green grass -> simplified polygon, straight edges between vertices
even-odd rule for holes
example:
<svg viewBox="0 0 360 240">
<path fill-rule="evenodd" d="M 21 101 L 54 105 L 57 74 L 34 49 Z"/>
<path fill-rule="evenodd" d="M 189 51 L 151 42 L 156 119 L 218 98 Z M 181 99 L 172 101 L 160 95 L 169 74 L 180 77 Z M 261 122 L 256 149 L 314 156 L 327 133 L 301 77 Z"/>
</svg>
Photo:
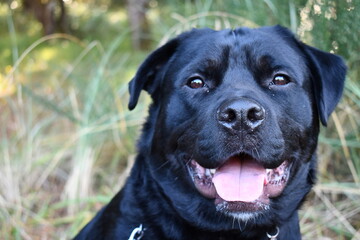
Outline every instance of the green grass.
<svg viewBox="0 0 360 240">
<path fill-rule="evenodd" d="M 136 140 L 141 124 L 144 120 L 149 99 L 145 94 L 136 109 L 130 113 L 127 109 L 127 84 L 148 52 L 137 52 L 132 50 L 125 11 L 121 6 L 110 8 L 97 8 L 85 1 L 71 8 L 70 12 L 75 31 L 73 35 L 55 35 L 45 38 L 40 37 L 40 26 L 18 9 L 10 12 L 5 4 L 0 4 L 0 45 L 0 239 L 69 239 L 117 192 L 125 180 L 134 158 Z M 295 0 L 285 4 L 279 0 L 235 1 L 205 0 L 185 1 L 180 5 L 171 1 L 153 1 L 149 13 L 152 29 L 153 48 L 179 33 L 193 27 L 229 28 L 241 25 L 252 27 L 261 25 L 282 24 L 297 32 L 303 40 L 324 50 L 337 52 L 344 56 L 349 67 L 349 73 L 343 99 L 330 120 L 328 128 L 322 129 L 319 148 L 319 182 L 301 210 L 301 225 L 304 239 L 359 239 L 360 219 L 360 98 L 359 69 L 360 57 L 358 30 L 360 26 L 358 19 L 360 7 L 358 1 L 341 1 L 327 2 Z M 6 95 L 3 87 L 5 83 L 10 89 Z M 330 14 L 336 8 L 336 18 Z"/>
</svg>

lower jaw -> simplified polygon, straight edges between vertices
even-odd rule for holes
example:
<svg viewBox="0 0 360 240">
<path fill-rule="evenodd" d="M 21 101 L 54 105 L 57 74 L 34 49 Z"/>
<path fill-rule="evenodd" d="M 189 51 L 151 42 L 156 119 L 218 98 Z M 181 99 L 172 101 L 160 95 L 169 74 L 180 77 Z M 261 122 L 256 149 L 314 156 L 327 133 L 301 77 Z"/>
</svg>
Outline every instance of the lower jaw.
<svg viewBox="0 0 360 240">
<path fill-rule="evenodd" d="M 215 203 L 216 209 L 217 211 L 235 218 L 243 220 L 247 220 L 256 216 L 261 212 L 268 210 L 270 207 L 270 202 L 266 203 L 260 201 L 248 202 L 232 202 L 226 201 L 222 199 L 220 197 L 215 199 Z"/>
<path fill-rule="evenodd" d="M 268 205 L 264 205 L 260 203 L 249 204 L 247 203 L 234 203 L 236 204 L 229 202 L 221 202 L 223 203 L 216 204 L 216 211 L 224 215 L 232 218 L 235 219 L 243 221 L 247 221 L 255 218 L 263 212 L 270 208 L 269 207 Z"/>
</svg>

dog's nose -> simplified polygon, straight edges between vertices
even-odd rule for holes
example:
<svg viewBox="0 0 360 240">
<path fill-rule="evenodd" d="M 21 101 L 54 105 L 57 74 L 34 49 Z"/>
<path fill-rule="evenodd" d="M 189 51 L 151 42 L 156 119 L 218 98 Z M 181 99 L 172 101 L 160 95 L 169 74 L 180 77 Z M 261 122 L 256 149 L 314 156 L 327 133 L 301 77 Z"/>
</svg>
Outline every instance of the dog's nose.
<svg viewBox="0 0 360 240">
<path fill-rule="evenodd" d="M 265 118 L 265 109 L 256 102 L 252 100 L 245 98 L 240 98 L 235 100 L 224 102 L 219 108 L 217 112 L 217 118 L 220 124 L 227 128 L 237 130 L 244 128 L 252 130 L 260 126 Z"/>
</svg>

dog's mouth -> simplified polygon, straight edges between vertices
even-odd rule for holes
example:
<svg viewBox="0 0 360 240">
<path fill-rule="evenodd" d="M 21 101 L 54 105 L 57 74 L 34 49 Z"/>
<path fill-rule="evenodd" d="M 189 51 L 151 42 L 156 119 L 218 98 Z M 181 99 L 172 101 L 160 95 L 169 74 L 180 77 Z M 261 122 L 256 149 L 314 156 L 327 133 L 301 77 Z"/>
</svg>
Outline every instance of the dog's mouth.
<svg viewBox="0 0 360 240">
<path fill-rule="evenodd" d="M 191 177 L 197 190 L 206 198 L 215 199 L 215 203 L 217 210 L 234 215 L 244 213 L 252 213 L 267 209 L 270 203 L 270 199 L 279 196 L 285 187 L 288 180 L 291 166 L 288 161 L 284 161 L 281 165 L 273 169 L 266 169 L 252 157 L 246 154 L 240 154 L 230 158 L 222 165 L 217 168 L 213 169 L 204 168 L 194 160 L 190 160 L 187 165 Z"/>
</svg>

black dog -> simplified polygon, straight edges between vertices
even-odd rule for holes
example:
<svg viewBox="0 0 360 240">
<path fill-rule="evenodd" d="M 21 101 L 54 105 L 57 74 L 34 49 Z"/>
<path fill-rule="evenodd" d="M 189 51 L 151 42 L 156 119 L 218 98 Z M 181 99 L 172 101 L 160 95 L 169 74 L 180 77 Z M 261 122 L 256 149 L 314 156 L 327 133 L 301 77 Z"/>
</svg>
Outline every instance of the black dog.
<svg viewBox="0 0 360 240">
<path fill-rule="evenodd" d="M 135 77 L 130 83 L 130 96 L 129 109 L 135 108 L 142 88 L 152 96 L 153 102 L 139 142 L 139 153 L 126 185 L 112 200 L 80 233 L 75 239 L 129 239 L 132 232 L 136 239 L 146 239 L 150 240 L 173 239 L 187 240 L 192 239 L 269 239 L 276 236 L 282 240 L 301 239 L 297 210 L 314 183 L 317 163 L 315 154 L 319 129 L 319 119 L 325 126 L 329 116 L 337 104 L 342 94 L 346 70 L 344 63 L 338 56 L 315 49 L 300 42 L 285 28 L 277 26 L 254 29 L 241 28 L 233 30 L 216 31 L 209 29 L 199 29 L 184 33 L 153 52 L 140 67 Z M 136 230 L 141 224 L 142 230 Z"/>
</svg>

